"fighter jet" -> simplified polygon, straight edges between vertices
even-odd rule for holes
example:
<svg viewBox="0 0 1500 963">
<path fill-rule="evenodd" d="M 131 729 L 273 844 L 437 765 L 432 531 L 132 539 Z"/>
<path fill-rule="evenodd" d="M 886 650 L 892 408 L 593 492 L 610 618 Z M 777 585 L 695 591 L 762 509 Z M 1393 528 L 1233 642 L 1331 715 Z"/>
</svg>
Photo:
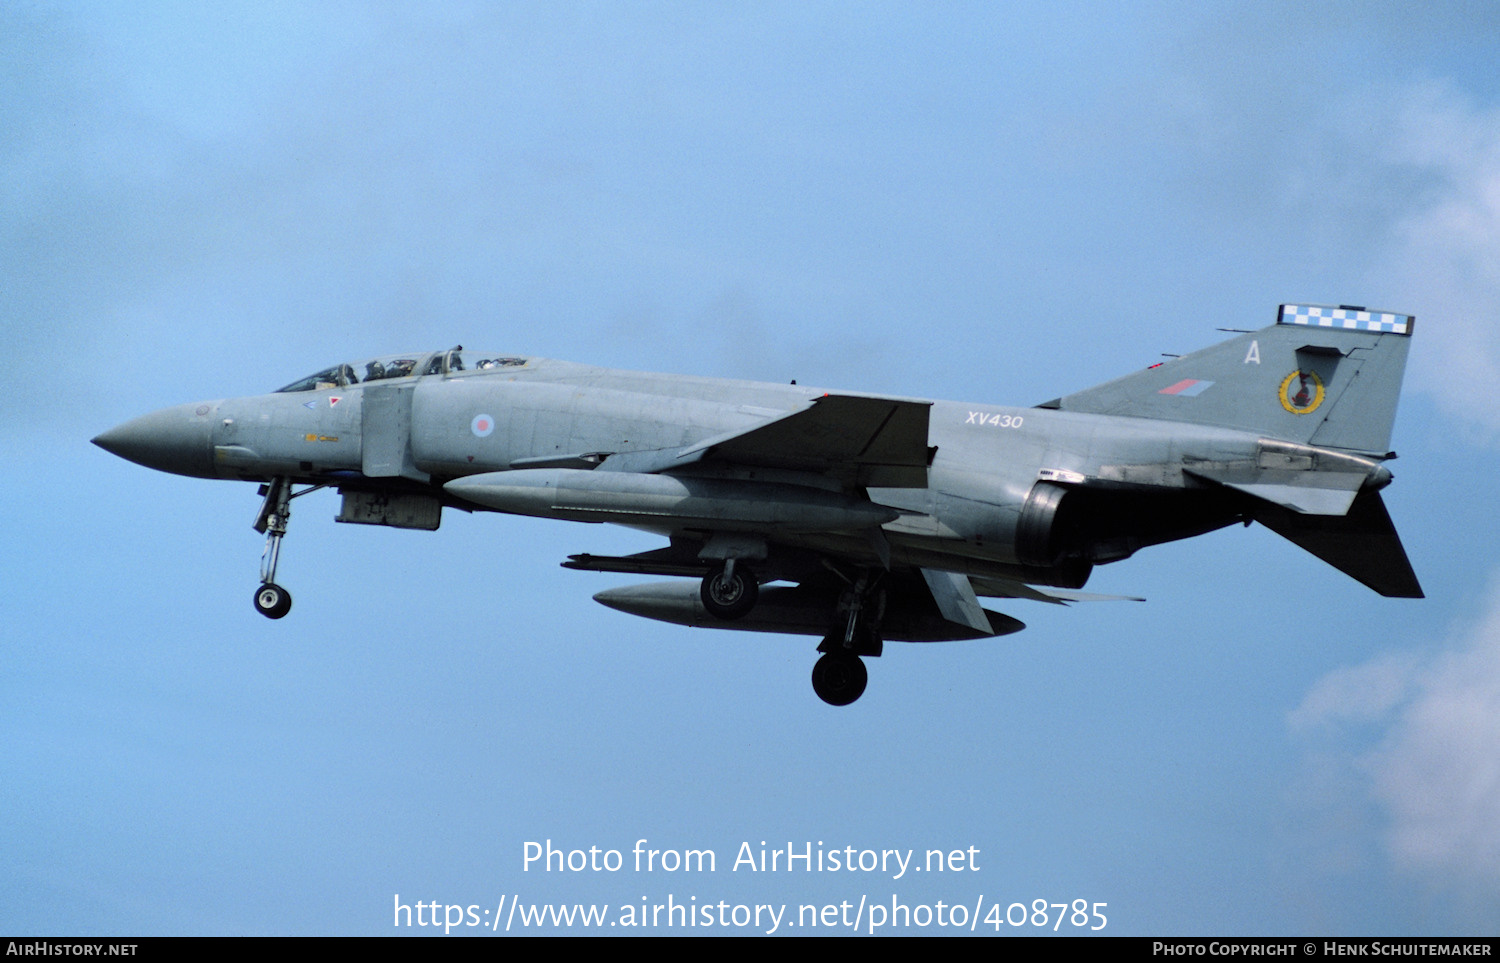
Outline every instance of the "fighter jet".
<svg viewBox="0 0 1500 963">
<path fill-rule="evenodd" d="M 254 605 L 268 619 L 287 616 L 292 597 L 275 579 L 292 499 L 328 487 L 342 494 L 338 521 L 436 531 L 445 508 L 623 525 L 666 538 L 667 545 L 629 556 L 572 555 L 563 566 L 675 578 L 597 593 L 596 601 L 624 612 L 682 625 L 817 636 L 813 689 L 832 706 L 853 703 L 867 687 L 866 657 L 880 656 L 885 641 L 929 642 L 994 637 L 1022 630 L 1023 623 L 982 606 L 979 598 L 1076 601 L 1094 566 L 1123 560 L 1145 547 L 1257 521 L 1384 596 L 1419 598 L 1423 594 L 1383 502 L 1390 439 L 1414 318 L 1365 308 L 1287 304 L 1269 326 L 1035 407 L 945 402 L 805 387 L 613 370 L 553 360 L 452 349 L 335 364 L 266 395 L 189 403 L 133 419 L 92 439 L 108 452 L 167 473 L 259 483 L 263 502 L 254 526 L 267 537 Z"/>
</svg>

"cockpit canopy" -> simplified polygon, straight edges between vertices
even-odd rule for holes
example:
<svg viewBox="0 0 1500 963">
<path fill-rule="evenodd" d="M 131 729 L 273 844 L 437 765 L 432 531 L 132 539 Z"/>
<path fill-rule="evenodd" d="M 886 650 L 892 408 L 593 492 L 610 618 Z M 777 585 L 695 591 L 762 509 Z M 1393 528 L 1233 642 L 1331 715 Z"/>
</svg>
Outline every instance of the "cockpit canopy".
<svg viewBox="0 0 1500 963">
<path fill-rule="evenodd" d="M 528 364 L 525 358 L 481 354 L 458 347 L 449 350 L 425 354 L 390 355 L 351 363 L 337 364 L 278 389 L 278 393 L 309 391 L 362 384 L 374 381 L 410 378 L 436 375 L 445 377 L 459 374 L 518 368 Z"/>
</svg>

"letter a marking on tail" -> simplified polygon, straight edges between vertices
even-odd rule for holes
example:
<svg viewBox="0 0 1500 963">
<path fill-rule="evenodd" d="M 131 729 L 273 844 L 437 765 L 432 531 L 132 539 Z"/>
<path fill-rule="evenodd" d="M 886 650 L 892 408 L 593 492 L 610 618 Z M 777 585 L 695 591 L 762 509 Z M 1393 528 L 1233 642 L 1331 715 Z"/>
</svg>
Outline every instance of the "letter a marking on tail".
<svg viewBox="0 0 1500 963">
<path fill-rule="evenodd" d="M 1243 364 L 1260 364 L 1260 355 L 1259 351 L 1258 340 L 1252 340 Z"/>
</svg>

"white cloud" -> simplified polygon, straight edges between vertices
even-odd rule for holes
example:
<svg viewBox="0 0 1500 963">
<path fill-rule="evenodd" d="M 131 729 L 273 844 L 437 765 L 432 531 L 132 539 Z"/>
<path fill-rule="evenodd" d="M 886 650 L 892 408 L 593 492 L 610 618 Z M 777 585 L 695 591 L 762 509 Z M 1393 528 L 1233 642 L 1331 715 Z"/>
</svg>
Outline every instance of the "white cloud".
<svg viewBox="0 0 1500 963">
<path fill-rule="evenodd" d="M 1450 873 L 1500 886 L 1500 609 L 1498 605 L 1462 649 L 1445 655 L 1416 679 L 1414 696 L 1397 717 L 1384 742 L 1365 761 L 1376 797 L 1391 814 L 1387 845 L 1399 863 L 1434 874 Z"/>
<path fill-rule="evenodd" d="M 1353 667 L 1342 667 L 1330 673 L 1316 684 L 1300 706 L 1288 718 L 1294 731 L 1304 731 L 1332 724 L 1366 723 L 1379 721 L 1407 697 L 1416 660 L 1414 656 L 1393 654 Z"/>
<path fill-rule="evenodd" d="M 1479 107 L 1448 85 L 1428 84 L 1409 92 L 1388 138 L 1387 159 L 1392 166 L 1411 170 L 1423 187 L 1421 201 L 1397 224 L 1393 247 L 1377 267 L 1383 279 L 1376 285 L 1399 295 L 1419 317 L 1412 373 L 1414 386 L 1433 393 L 1446 412 L 1490 435 L 1500 433 L 1500 409 L 1491 402 L 1492 391 L 1500 379 L 1500 208 L 1500 109 Z"/>
<path fill-rule="evenodd" d="M 1500 585 L 1491 590 L 1488 610 L 1475 624 L 1455 634 L 1439 653 L 1383 656 L 1362 665 L 1336 670 L 1317 683 L 1289 718 L 1291 729 L 1310 743 L 1327 736 L 1338 746 L 1309 749 L 1319 768 L 1341 770 L 1348 778 L 1333 777 L 1326 782 L 1364 798 L 1325 800 L 1333 808 L 1372 802 L 1382 816 L 1381 844 L 1396 868 L 1420 876 L 1439 888 L 1500 896 Z"/>
</svg>

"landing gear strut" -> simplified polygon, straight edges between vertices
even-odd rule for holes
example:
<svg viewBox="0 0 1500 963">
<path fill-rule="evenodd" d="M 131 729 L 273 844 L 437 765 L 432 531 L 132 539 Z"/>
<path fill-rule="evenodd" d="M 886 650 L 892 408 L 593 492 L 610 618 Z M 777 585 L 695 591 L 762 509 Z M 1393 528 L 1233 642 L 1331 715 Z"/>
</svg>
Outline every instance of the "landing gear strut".
<svg viewBox="0 0 1500 963">
<path fill-rule="evenodd" d="M 733 620 L 741 618 L 753 608 L 758 596 L 758 581 L 746 565 L 736 566 L 736 559 L 730 558 L 703 579 L 700 593 L 703 604 L 709 613 L 720 619 Z"/>
<path fill-rule="evenodd" d="M 289 591 L 274 583 L 281 542 L 286 533 L 290 514 L 289 503 L 292 496 L 291 479 L 279 476 L 263 489 L 265 499 L 255 524 L 255 530 L 268 534 L 261 562 L 261 583 L 253 597 L 256 610 L 267 618 L 280 619 L 290 611 L 292 600 Z"/>
<path fill-rule="evenodd" d="M 878 629 L 884 613 L 885 593 L 878 585 L 879 575 L 867 571 L 861 573 L 841 595 L 838 612 L 844 616 L 844 625 L 824 638 L 818 649 L 823 655 L 813 667 L 812 681 L 815 692 L 825 702 L 834 706 L 850 705 L 861 696 L 867 686 L 868 673 L 860 655 L 877 657 L 882 653 L 883 645 Z"/>
</svg>

